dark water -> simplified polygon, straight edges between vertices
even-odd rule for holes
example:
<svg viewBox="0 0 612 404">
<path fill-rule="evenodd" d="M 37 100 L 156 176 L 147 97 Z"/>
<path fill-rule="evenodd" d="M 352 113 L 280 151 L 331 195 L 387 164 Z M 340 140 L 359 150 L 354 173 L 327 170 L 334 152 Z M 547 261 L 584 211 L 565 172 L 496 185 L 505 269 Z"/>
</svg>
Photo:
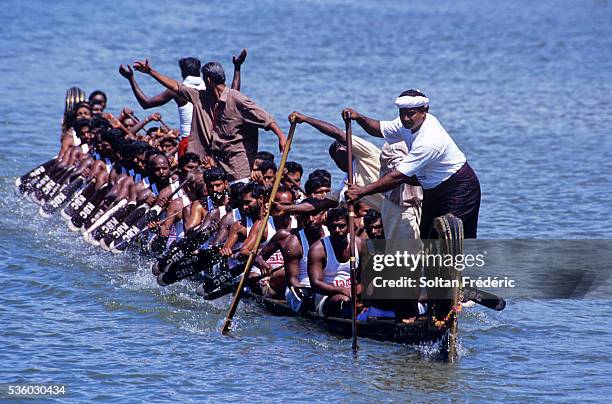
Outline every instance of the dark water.
<svg viewBox="0 0 612 404">
<path fill-rule="evenodd" d="M 109 257 L 79 240 L 56 218 L 41 220 L 32 205 L 13 195 L 13 178 L 51 157 L 57 150 L 65 90 L 72 85 L 107 91 L 111 113 L 129 105 L 142 117 L 126 81 L 117 74 L 117 65 L 148 56 L 159 71 L 178 77 L 177 58 L 190 55 L 223 62 L 229 72 L 231 56 L 246 46 L 250 53 L 243 70 L 243 91 L 275 115 L 284 131 L 289 128 L 285 117 L 295 109 L 341 125 L 340 110 L 347 105 L 382 120 L 394 118 L 393 98 L 404 89 L 418 87 L 432 99 L 431 109 L 453 136 L 479 175 L 483 190 L 479 235 L 484 238 L 612 239 L 612 224 L 609 193 L 612 188 L 612 142 L 611 137 L 612 3 L 596 0 L 529 2 L 443 1 L 434 4 L 384 1 L 226 2 L 3 2 L 0 24 L 0 278 L 0 383 L 68 383 L 70 401 L 158 401 L 285 400 L 358 401 L 545 401 L 603 400 L 612 394 L 609 378 L 611 371 L 610 297 L 569 300 L 514 299 L 501 314 L 477 308 L 462 312 L 460 321 L 461 359 L 452 365 L 431 360 L 431 351 L 363 340 L 358 358 L 351 356 L 350 344 L 294 319 L 269 317 L 251 305 L 241 305 L 234 336 L 222 339 L 218 333 L 228 302 L 202 303 L 187 284 L 158 289 L 144 262 L 134 257 Z M 339 179 L 326 154 L 330 141 L 311 129 L 299 127 L 291 157 L 310 169 L 326 167 Z M 160 108 L 166 122 L 178 122 L 174 105 Z M 151 94 L 159 88 L 149 77 L 137 76 L 145 91 Z M 274 150 L 274 135 L 264 133 L 262 149 Z"/>
</svg>

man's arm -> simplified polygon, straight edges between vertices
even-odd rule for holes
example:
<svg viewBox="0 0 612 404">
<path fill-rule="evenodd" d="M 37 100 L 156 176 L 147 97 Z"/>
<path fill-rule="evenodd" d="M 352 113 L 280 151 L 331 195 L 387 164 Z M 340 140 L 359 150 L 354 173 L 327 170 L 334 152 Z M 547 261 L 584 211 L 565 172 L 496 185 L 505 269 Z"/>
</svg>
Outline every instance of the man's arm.
<svg viewBox="0 0 612 404">
<path fill-rule="evenodd" d="M 240 91 L 241 85 L 241 66 L 245 60 L 247 56 L 247 49 L 242 49 L 241 53 L 237 56 L 232 56 L 232 61 L 234 65 L 234 73 L 231 88 L 235 90 Z"/>
<path fill-rule="evenodd" d="M 266 130 L 270 130 L 276 135 L 278 139 L 279 151 L 281 152 L 283 151 L 286 144 L 286 138 L 284 134 L 280 128 L 278 126 L 275 121 L 273 121 L 264 129 Z"/>
<path fill-rule="evenodd" d="M 175 93 L 179 93 L 179 82 L 169 77 L 163 75 L 152 68 L 147 58 L 143 61 L 138 61 L 134 62 L 134 69 L 142 73 L 147 74 L 151 76 L 161 84 L 169 90 Z"/>
<path fill-rule="evenodd" d="M 130 129 L 130 133 L 135 134 L 142 129 L 149 123 L 153 121 L 157 121 L 161 120 L 161 113 L 157 112 L 138 122 Z"/>
<path fill-rule="evenodd" d="M 347 201 L 356 201 L 365 196 L 388 191 L 398 186 L 403 183 L 407 183 L 411 185 L 420 185 L 415 176 L 409 177 L 396 170 L 393 170 L 375 182 L 362 187 L 355 184 L 349 186 L 348 190 L 346 191 L 345 196 Z"/>
<path fill-rule="evenodd" d="M 196 201 L 191 204 L 191 208 L 188 216 L 185 216 L 184 224 L 185 234 L 188 234 L 201 223 L 204 217 L 207 213 L 206 209 L 200 201 Z"/>
<path fill-rule="evenodd" d="M 147 97 L 136 82 L 131 65 L 121 65 L 118 72 L 125 78 L 127 79 L 138 102 L 143 109 L 148 109 L 164 105 L 174 98 L 177 94 L 167 89 L 163 91 L 163 92 L 152 97 Z"/>
<path fill-rule="evenodd" d="M 298 123 L 306 123 L 310 125 L 318 130 L 322 133 L 333 138 L 346 146 L 346 135 L 344 131 L 332 124 L 328 122 L 320 120 L 300 113 L 295 110 L 289 117 L 290 123 L 294 119 Z"/>
<path fill-rule="evenodd" d="M 283 205 L 277 202 L 272 202 L 272 214 L 275 216 L 286 214 L 296 215 L 297 214 L 305 214 L 323 211 L 338 206 L 338 201 L 326 198 L 322 199 L 308 198 L 298 204 L 290 205 Z"/>
<path fill-rule="evenodd" d="M 373 119 L 361 114 L 351 108 L 347 108 L 342 111 L 342 116 L 345 120 L 349 118 L 356 121 L 366 132 L 372 136 L 382 138 L 383 136 L 380 126 L 380 121 Z"/>
</svg>

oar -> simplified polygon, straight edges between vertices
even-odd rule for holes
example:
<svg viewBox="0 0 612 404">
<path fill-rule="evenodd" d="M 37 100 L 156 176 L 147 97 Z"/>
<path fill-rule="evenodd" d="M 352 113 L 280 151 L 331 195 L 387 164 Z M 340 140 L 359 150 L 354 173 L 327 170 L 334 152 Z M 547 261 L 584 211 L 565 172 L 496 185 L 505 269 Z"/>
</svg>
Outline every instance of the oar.
<svg viewBox="0 0 612 404">
<path fill-rule="evenodd" d="M 286 178 L 304 195 L 306 195 L 306 191 L 292 178 L 287 174 L 285 174 L 285 178 Z"/>
<path fill-rule="evenodd" d="M 259 227 L 255 243 L 250 253 L 241 278 L 236 291 L 229 308 L 221 333 L 226 334 L 229 330 L 234 315 L 241 297 L 244 286 L 247 280 L 250 269 L 254 263 L 254 259 L 257 254 L 260 243 L 267 225 L 266 224 L 270 215 L 272 203 L 279 187 L 293 137 L 295 132 L 296 124 L 295 120 L 292 120 L 286 144 L 284 148 L 270 196 L 267 204 L 267 208 L 261 226 Z"/>
<path fill-rule="evenodd" d="M 469 287 L 462 288 L 462 293 L 464 298 L 475 302 L 483 306 L 497 311 L 501 311 L 505 308 L 506 304 L 504 299 L 492 293 Z"/>
<path fill-rule="evenodd" d="M 168 201 L 172 200 L 172 197 L 177 193 L 193 178 L 193 174 L 189 173 L 184 181 L 178 185 L 178 186 L 168 197 Z M 148 225 L 146 227 L 134 235 L 122 241 L 117 245 L 114 246 L 115 250 L 127 243 L 129 243 L 138 236 L 149 230 Z M 175 216 L 183 210 L 181 210 L 170 216 L 171 217 Z"/>
<path fill-rule="evenodd" d="M 352 346 L 353 352 L 357 352 L 358 348 L 357 339 L 357 325 L 356 320 L 357 316 L 356 293 L 356 278 L 355 274 L 356 270 L 355 266 L 356 262 L 355 233 L 355 225 L 354 221 L 355 217 L 354 208 L 354 202 L 348 202 L 349 218 L 349 230 L 350 236 L 349 240 L 350 258 L 351 299 L 352 309 Z M 347 169 L 348 167 L 348 176 L 347 178 L 349 186 L 353 184 L 353 165 L 352 142 L 352 136 L 351 117 L 349 112 L 344 118 L 345 120 L 348 158 Z"/>
</svg>

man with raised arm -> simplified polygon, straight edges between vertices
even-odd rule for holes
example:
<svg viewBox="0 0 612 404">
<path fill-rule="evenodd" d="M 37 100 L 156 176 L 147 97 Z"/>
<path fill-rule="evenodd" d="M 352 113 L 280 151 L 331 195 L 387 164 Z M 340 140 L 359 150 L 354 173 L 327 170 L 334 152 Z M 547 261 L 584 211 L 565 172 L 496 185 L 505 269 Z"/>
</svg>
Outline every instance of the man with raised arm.
<svg viewBox="0 0 612 404">
<path fill-rule="evenodd" d="M 374 136 L 387 138 L 401 136 L 406 144 L 409 152 L 395 168 L 377 181 L 365 186 L 353 185 L 346 193 L 347 200 L 357 200 L 367 195 L 390 190 L 404 183 L 423 186 L 423 205 L 420 232 L 421 238 L 427 238 L 435 217 L 450 213 L 463 220 L 465 238 L 476 238 L 478 217 L 481 196 L 479 181 L 463 153 L 437 119 L 429 113 L 429 99 L 418 90 L 409 90 L 401 93 L 394 102 L 399 110 L 399 117 L 392 121 L 379 121 L 363 115 L 351 109 L 345 109 L 342 116 L 355 120 L 365 131 Z"/>
<path fill-rule="evenodd" d="M 205 91 L 187 87 L 173 79 L 165 76 L 153 69 L 148 60 L 134 62 L 134 69 L 149 74 L 168 89 L 184 97 L 194 105 L 191 133 L 187 150 L 205 156 L 213 157 L 222 168 L 228 173 L 230 181 L 245 180 L 250 176 L 251 167 L 256 157 L 258 146 L 258 132 L 260 128 L 273 131 L 278 138 L 280 151 L 284 148 L 286 138 L 271 115 L 241 93 L 226 86 L 224 69 L 218 62 L 208 62 L 201 70 L 206 87 Z"/>
<path fill-rule="evenodd" d="M 354 182 L 360 185 L 365 185 L 375 181 L 379 178 L 380 166 L 379 158 L 381 151 L 373 144 L 356 136 L 353 136 L 353 158 Z M 328 122 L 308 116 L 296 111 L 294 111 L 289 118 L 294 118 L 295 122 L 300 123 L 306 123 L 335 140 L 331 145 L 329 149 L 330 156 L 340 170 L 347 174 L 349 166 L 347 165 L 348 155 L 346 144 L 346 133 L 341 129 Z M 363 199 L 366 204 L 378 211 L 382 210 L 381 209 L 383 198 L 382 194 L 374 194 L 363 197 Z M 334 196 L 342 202 L 343 198 L 339 191 L 345 187 L 346 175 L 339 184 Z"/>
<path fill-rule="evenodd" d="M 177 104 L 179 117 L 180 134 L 179 157 L 187 151 L 188 140 L 191 130 L 193 111 L 193 104 L 184 97 L 173 91 L 168 89 L 152 97 L 147 97 L 136 82 L 132 68 L 128 65 L 121 65 L 119 69 L 119 73 L 128 80 L 135 96 L 140 105 L 143 109 L 147 109 L 157 107 L 164 105 L 172 100 Z M 198 90 L 204 90 L 205 86 L 204 82 L 200 76 L 201 63 L 199 59 L 191 57 L 179 59 L 179 66 L 181 70 L 182 84 L 187 87 L 194 88 Z M 240 91 L 241 75 L 241 66 L 246 58 L 247 54 L 246 49 L 243 49 L 239 56 L 233 56 L 232 60 L 234 65 L 234 75 L 231 88 Z"/>
</svg>

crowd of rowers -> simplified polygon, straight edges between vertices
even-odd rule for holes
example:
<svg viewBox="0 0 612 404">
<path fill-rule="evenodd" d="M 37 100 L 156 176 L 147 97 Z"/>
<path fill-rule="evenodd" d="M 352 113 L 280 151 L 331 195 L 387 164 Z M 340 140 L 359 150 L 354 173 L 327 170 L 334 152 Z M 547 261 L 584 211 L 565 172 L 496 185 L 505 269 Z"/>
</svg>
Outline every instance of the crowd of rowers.
<svg viewBox="0 0 612 404">
<path fill-rule="evenodd" d="M 240 92 L 240 72 L 246 56 L 245 50 L 233 58 L 234 75 L 231 87 L 227 87 L 223 65 L 214 61 L 203 65 L 195 58 L 180 59 L 181 82 L 154 71 L 148 60 L 120 66 L 119 73 L 126 78 L 143 110 L 174 102 L 178 108 L 180 130 L 169 129 L 158 112 L 140 120 L 126 107 L 116 116 L 107 112 L 107 97 L 101 90 L 92 92 L 87 102 L 77 90 L 79 102 L 67 108 L 63 123 L 59 155 L 19 179 L 16 184 L 25 196 L 41 205 L 39 213 L 46 217 L 59 210 L 72 231 L 80 231 L 87 242 L 116 253 L 135 245 L 157 259 L 151 270 L 162 287 L 190 277 L 200 282 L 196 292 L 209 300 L 230 292 L 255 244 L 257 231 L 264 225 L 263 241 L 250 274 L 249 287 L 267 297 L 284 300 L 297 312 L 307 310 L 328 316 L 350 317 L 350 275 L 347 201 L 355 202 L 357 256 L 364 252 L 366 239 L 415 239 L 428 235 L 434 218 L 450 212 L 464 221 L 465 237 L 476 237 L 480 192 L 478 181 L 461 151 L 429 110 L 429 99 L 419 90 L 404 91 L 395 101 L 400 116 L 392 121 L 377 121 L 349 108 L 342 112 L 344 119 L 354 119 L 368 134 L 386 139 L 382 149 L 355 135 L 352 141 L 354 185 L 348 186 L 345 178 L 334 178 L 324 169 L 313 170 L 304 181 L 302 164 L 287 160 L 268 221 L 263 223 L 268 197 L 278 171 L 273 153 L 258 150 L 258 129 L 274 132 L 282 152 L 287 138 L 271 115 Z M 295 111 L 288 116 L 291 123 L 308 124 L 332 140 L 328 154 L 342 172 L 348 173 L 346 132 L 332 124 Z M 397 306 L 364 309 L 362 315 L 385 313 L 407 322 L 425 311 L 417 300 Z M 136 82 L 134 70 L 151 76 L 166 88 L 156 96 L 147 97 Z"/>
</svg>

